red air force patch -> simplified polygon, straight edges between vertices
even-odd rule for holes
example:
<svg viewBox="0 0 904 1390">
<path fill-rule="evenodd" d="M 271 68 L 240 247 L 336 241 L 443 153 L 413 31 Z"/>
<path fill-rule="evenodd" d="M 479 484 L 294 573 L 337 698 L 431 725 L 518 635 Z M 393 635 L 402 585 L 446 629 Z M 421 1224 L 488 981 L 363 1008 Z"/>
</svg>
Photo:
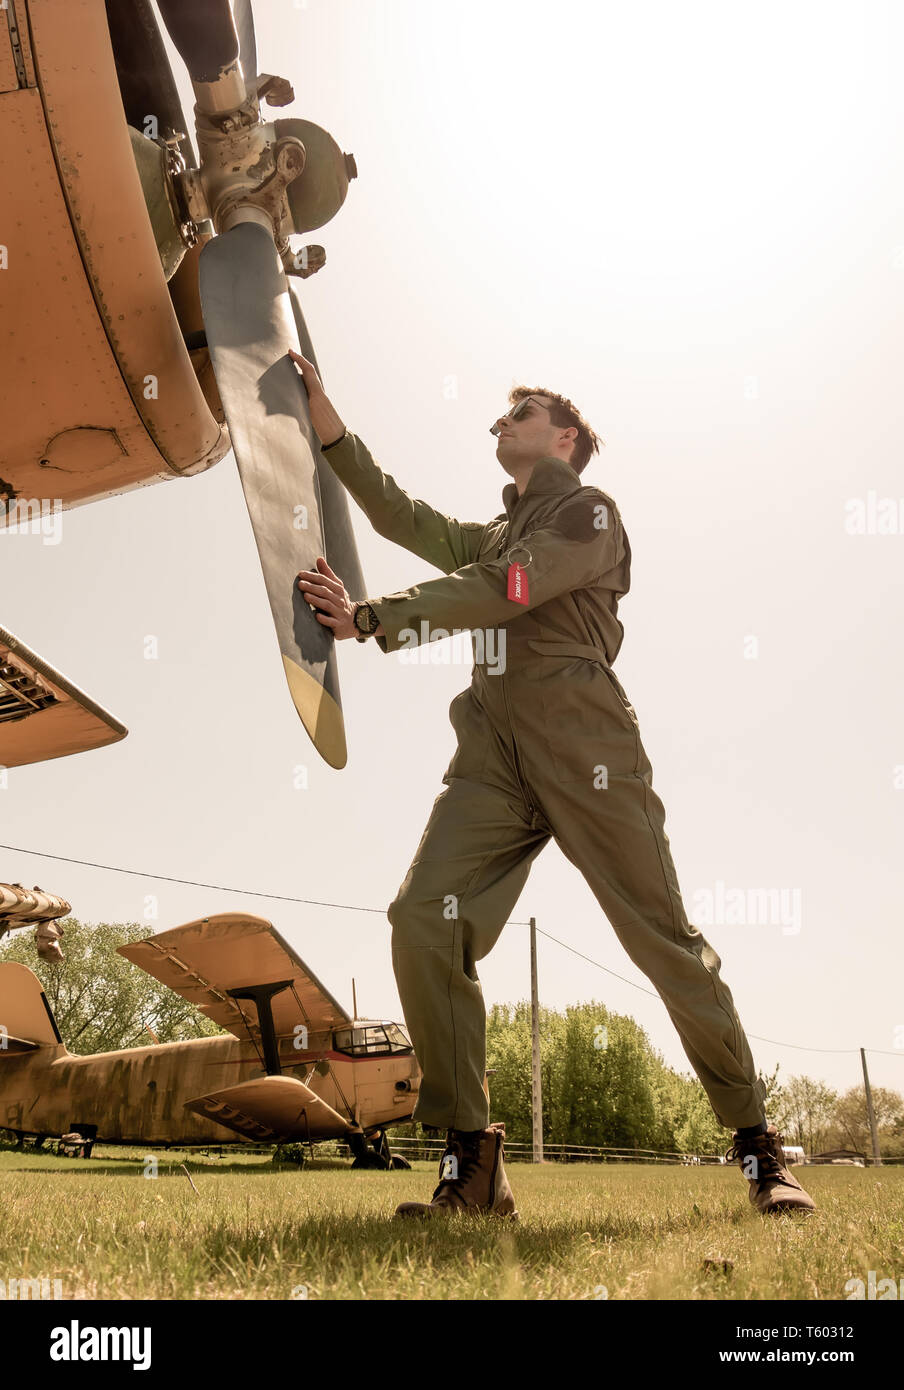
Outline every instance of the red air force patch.
<svg viewBox="0 0 904 1390">
<path fill-rule="evenodd" d="M 517 562 L 510 565 L 508 571 L 508 580 L 507 595 L 508 599 L 526 605 L 529 601 L 528 580 L 526 570 Z"/>
</svg>

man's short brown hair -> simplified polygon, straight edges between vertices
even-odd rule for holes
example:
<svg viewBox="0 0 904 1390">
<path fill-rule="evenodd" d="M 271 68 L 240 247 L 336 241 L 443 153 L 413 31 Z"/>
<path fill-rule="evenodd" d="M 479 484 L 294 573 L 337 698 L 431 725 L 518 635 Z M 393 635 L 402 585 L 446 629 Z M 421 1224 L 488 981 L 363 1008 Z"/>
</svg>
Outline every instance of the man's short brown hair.
<svg viewBox="0 0 904 1390">
<path fill-rule="evenodd" d="M 523 385 L 517 385 L 508 392 L 508 400 L 511 405 L 528 396 L 541 396 L 549 398 L 552 403 L 549 407 L 550 422 L 558 428 L 576 427 L 578 432 L 572 446 L 571 465 L 580 474 L 590 460 L 592 453 L 598 453 L 600 443 L 604 444 L 574 405 L 567 397 L 546 388 L 529 388 Z"/>
</svg>

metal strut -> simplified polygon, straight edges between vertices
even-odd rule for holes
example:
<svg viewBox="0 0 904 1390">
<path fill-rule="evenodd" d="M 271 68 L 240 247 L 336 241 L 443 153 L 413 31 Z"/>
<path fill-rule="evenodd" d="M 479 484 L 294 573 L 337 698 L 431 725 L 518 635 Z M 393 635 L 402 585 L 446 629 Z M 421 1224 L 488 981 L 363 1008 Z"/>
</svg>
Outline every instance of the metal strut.
<svg viewBox="0 0 904 1390">
<path fill-rule="evenodd" d="M 263 1049 L 265 1069 L 268 1075 L 282 1075 L 282 1070 L 272 1011 L 272 997 L 292 984 L 292 980 L 226 990 L 227 995 L 236 1000 L 249 999 L 256 1005 L 258 1017 L 257 1021 Z"/>
</svg>

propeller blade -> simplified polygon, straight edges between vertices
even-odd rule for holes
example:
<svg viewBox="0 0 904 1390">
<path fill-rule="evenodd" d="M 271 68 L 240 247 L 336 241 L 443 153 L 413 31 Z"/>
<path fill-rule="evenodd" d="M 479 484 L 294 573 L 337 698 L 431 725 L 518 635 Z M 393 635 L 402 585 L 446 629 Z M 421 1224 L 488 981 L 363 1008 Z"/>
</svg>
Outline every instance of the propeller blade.
<svg viewBox="0 0 904 1390">
<path fill-rule="evenodd" d="M 239 44 L 239 55 L 246 86 L 250 87 L 253 78 L 257 76 L 257 61 L 255 32 L 251 0 L 233 0 L 233 16 Z"/>
<path fill-rule="evenodd" d="M 212 84 L 239 58 L 239 46 L 229 0 L 194 0 L 190 5 L 184 0 L 158 0 L 159 10 L 174 45 L 185 63 L 192 81 L 197 83 Z"/>
<path fill-rule="evenodd" d="M 244 222 L 205 244 L 200 256 L 201 302 L 211 359 L 252 524 L 290 692 L 302 723 L 321 756 L 335 769 L 346 766 L 347 751 L 339 688 L 335 641 L 329 628 L 320 622 L 295 582 L 300 569 L 316 570 L 316 557 L 326 555 L 322 502 L 315 459 L 321 450 L 310 423 L 303 383 L 286 351 L 299 347 L 293 311 L 283 268 L 270 233 L 257 223 Z"/>
<path fill-rule="evenodd" d="M 331 567 L 341 578 L 352 599 L 364 599 L 367 593 L 348 506 L 348 494 L 325 457 L 316 449 L 314 455 L 323 507 L 325 555 Z M 322 381 L 322 377 L 303 315 L 298 284 L 294 277 L 287 277 L 301 353 L 314 364 Z"/>
</svg>

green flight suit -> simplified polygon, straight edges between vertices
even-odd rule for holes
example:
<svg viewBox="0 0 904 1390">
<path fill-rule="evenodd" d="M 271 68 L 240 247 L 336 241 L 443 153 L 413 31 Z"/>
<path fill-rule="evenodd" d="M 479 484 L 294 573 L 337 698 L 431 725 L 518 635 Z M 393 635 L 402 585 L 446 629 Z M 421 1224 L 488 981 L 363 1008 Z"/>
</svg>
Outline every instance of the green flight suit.
<svg viewBox="0 0 904 1390">
<path fill-rule="evenodd" d="M 458 744 L 406 877 L 389 908 L 393 964 L 404 1015 L 423 1076 L 414 1118 L 441 1129 L 482 1130 L 490 1122 L 484 1084 L 487 1015 L 475 964 L 492 950 L 524 887 L 532 862 L 551 836 L 584 876 L 630 958 L 657 988 L 720 1123 L 733 1128 L 757 1125 L 765 1118 L 765 1093 L 715 951 L 686 917 L 664 827 L 664 808 L 655 791 L 635 712 L 611 668 L 623 638 L 617 600 L 629 589 L 630 547 L 616 505 L 595 487 L 583 486 L 570 464 L 553 457 L 540 457 L 520 498 L 512 481 L 502 491 L 505 510 L 488 523 L 461 523 L 408 496 L 377 464 L 363 442 L 349 431 L 322 453 L 377 532 L 443 571 L 445 576 L 369 601 L 386 632 L 375 640 L 386 653 L 470 628 L 476 651 L 471 683 L 449 706 Z M 475 637 L 490 628 L 504 645 L 504 670 L 495 669 Z M 511 562 L 518 561 L 527 580 L 527 603 L 508 598 L 507 579 Z"/>
</svg>

